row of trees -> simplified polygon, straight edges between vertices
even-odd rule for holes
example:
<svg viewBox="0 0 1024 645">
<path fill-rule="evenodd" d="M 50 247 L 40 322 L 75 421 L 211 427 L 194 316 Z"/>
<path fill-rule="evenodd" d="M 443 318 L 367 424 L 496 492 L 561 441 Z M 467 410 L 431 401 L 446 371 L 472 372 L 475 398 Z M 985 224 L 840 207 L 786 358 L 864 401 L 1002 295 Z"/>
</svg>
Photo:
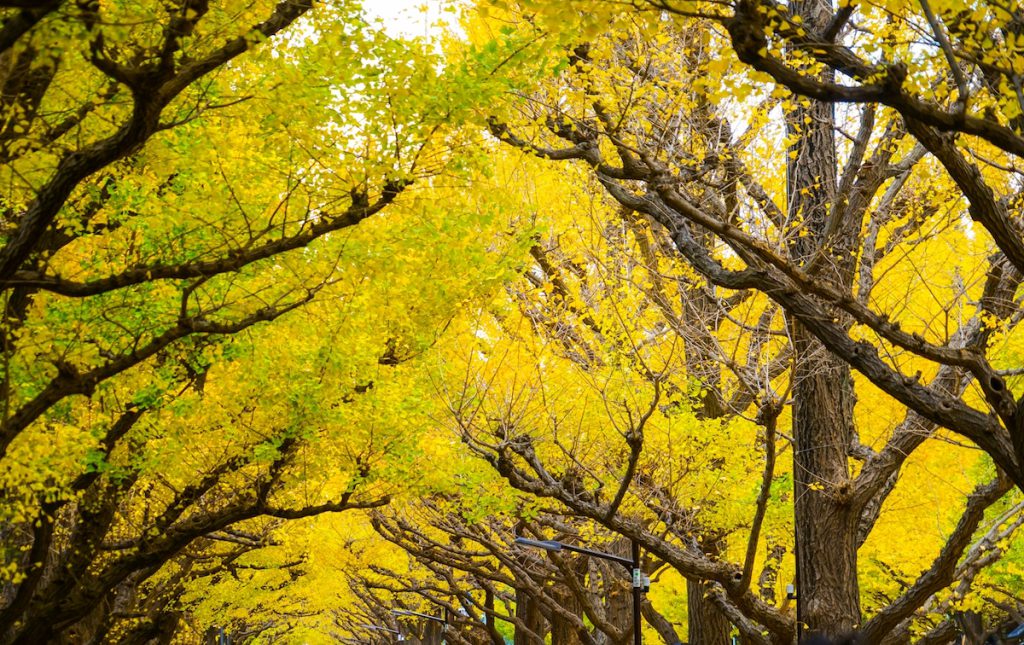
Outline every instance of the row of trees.
<svg viewBox="0 0 1024 645">
<path fill-rule="evenodd" d="M 439 42 L 395 40 L 347 1 L 91 3 L 1 3 L 3 206 L 0 288 L 4 294 L 0 499 L 0 641 L 13 643 L 198 641 L 222 625 L 237 639 L 390 639 L 397 608 L 448 615 L 450 642 L 572 644 L 624 643 L 631 638 L 629 582 L 613 564 L 509 549 L 514 536 L 575 541 L 625 555 L 636 541 L 654 586 L 641 607 L 649 635 L 671 643 L 791 643 L 799 631 L 836 635 L 857 628 L 870 643 L 949 643 L 973 610 L 994 628 L 1020 613 L 1014 533 L 1023 520 L 1024 444 L 1019 387 L 1021 124 L 1020 13 L 993 0 L 967 6 L 797 2 L 494 3 L 465 8 L 462 36 Z M 429 620 L 414 627 L 425 643 L 440 636 Z"/>
<path fill-rule="evenodd" d="M 506 145 L 555 162 L 578 162 L 590 193 L 601 190 L 610 204 L 595 223 L 603 247 L 580 253 L 566 244 L 566 228 L 538 241 L 527 277 L 540 295 L 520 298 L 522 316 L 578 370 L 567 381 L 596 380 L 593 400 L 567 389 L 546 357 L 536 361 L 537 383 L 508 382 L 503 367 L 470 371 L 451 408 L 457 431 L 513 488 L 556 504 L 550 513 L 580 517 L 635 541 L 689 582 L 690 641 L 723 644 L 733 628 L 750 642 L 791 642 L 798 623 L 833 636 L 858 628 L 867 642 L 946 642 L 965 627 L 955 610 L 966 595 L 981 596 L 979 555 L 1017 528 L 1006 495 L 1020 481 L 1013 365 L 1021 267 L 1011 259 L 1018 240 L 1016 154 L 1020 102 L 1010 66 L 1020 16 L 997 4 L 934 11 L 808 2 L 736 4 L 650 3 L 657 13 L 578 17 L 574 7 L 531 5 L 551 22 L 530 19 L 524 29 L 542 32 L 553 24 L 585 21 L 564 73 L 519 104 L 520 113 L 492 119 L 489 131 Z M 875 563 L 900 586 L 880 592 L 860 562 L 874 535 L 918 525 L 910 513 L 882 517 L 909 461 L 953 458 L 928 447 L 930 438 L 950 441 L 947 430 L 981 448 L 996 466 L 973 471 L 959 518 L 948 523 L 917 569 L 881 554 Z M 679 474 L 684 459 L 659 432 L 705 452 L 699 439 L 665 428 L 674 415 L 686 415 L 707 434 L 719 419 L 747 418 L 747 438 L 760 452 L 747 462 L 739 450 L 703 466 L 746 484 L 748 512 L 722 527 L 699 494 L 700 484 Z M 793 487 L 793 539 L 770 515 L 781 485 Z M 775 563 L 790 548 L 795 560 L 787 572 L 798 591 L 797 610 L 778 591 Z M 603 425 L 587 417 L 596 405 L 620 438 L 618 450 L 577 429 Z M 791 481 L 780 476 L 778 454 L 781 440 L 792 453 Z M 573 540 L 589 533 L 558 525 L 543 533 Z M 588 20 L 616 24 L 610 34 L 587 34 Z M 729 51 L 761 76 L 721 58 Z M 549 618 L 553 638 L 558 628 L 554 600 Z M 890 396 L 900 407 L 864 402 Z M 922 31 L 934 45 L 920 46 Z"/>
<path fill-rule="evenodd" d="M 168 642 L 177 632 L 202 634 L 208 625 L 184 624 L 183 598 L 196 589 L 253 575 L 303 571 L 309 556 L 281 552 L 281 526 L 300 518 L 385 504 L 406 482 L 419 457 L 399 426 L 419 410 L 394 392 L 422 386 L 400 366 L 430 346 L 456 306 L 498 285 L 510 266 L 480 249 L 438 259 L 428 250 L 490 235 L 492 213 L 440 185 L 427 200 L 394 203 L 412 184 L 442 175 L 451 181 L 467 175 L 474 162 L 459 128 L 468 106 L 489 91 L 483 81 L 462 92 L 475 67 L 442 75 L 427 45 L 396 40 L 365 20 L 359 3 L 225 2 L 115 3 L 78 2 L 4 3 L 0 41 L 3 113 L 3 357 L 0 438 L 0 642 Z M 427 279 L 439 290 L 435 298 L 414 300 Z M 278 606 L 284 616 L 304 614 L 300 608 Z M 422 92 L 395 91 L 395 84 L 420 87 Z M 258 583 L 268 594 L 282 581 Z M 498 251 L 517 243 L 498 239 Z"/>
</svg>

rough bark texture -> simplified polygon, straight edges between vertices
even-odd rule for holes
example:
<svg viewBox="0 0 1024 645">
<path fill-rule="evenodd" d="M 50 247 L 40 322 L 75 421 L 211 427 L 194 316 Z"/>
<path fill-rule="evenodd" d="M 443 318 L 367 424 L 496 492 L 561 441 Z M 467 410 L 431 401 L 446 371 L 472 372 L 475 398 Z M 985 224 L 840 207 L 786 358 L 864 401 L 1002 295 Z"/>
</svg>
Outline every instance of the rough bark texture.
<svg viewBox="0 0 1024 645">
<path fill-rule="evenodd" d="M 632 592 L 631 587 L 626 581 L 621 584 L 612 583 L 608 585 L 608 593 L 605 604 L 605 615 L 607 620 L 614 625 L 620 625 L 627 628 L 622 631 L 623 637 L 615 642 L 609 635 L 609 642 L 613 642 L 617 645 L 629 645 L 633 642 L 632 625 Z"/>
<path fill-rule="evenodd" d="M 574 624 L 553 613 L 551 620 L 551 645 L 581 645 L 581 640 Z M 563 587 L 556 587 L 552 591 L 560 605 L 577 616 L 583 616 L 583 609 L 579 600 L 570 590 Z"/>
<path fill-rule="evenodd" d="M 860 621 L 856 539 L 858 516 L 849 503 L 850 475 L 846 453 L 853 439 L 854 386 L 849 365 L 822 345 L 809 331 L 795 321 L 790 325 L 795 355 L 793 378 L 793 416 L 798 618 L 805 626 L 805 633 L 823 633 L 835 637 L 852 630 Z M 836 156 L 834 136 L 834 112 L 831 104 L 812 101 L 791 111 L 787 116 L 788 132 L 798 135 L 787 165 L 788 216 L 801 230 L 790 250 L 816 280 L 847 286 L 852 278 L 851 252 L 860 229 L 846 226 L 830 216 L 836 191 Z M 831 17 L 831 4 L 822 0 L 801 0 L 792 7 L 809 24 L 823 29 Z"/>
<path fill-rule="evenodd" d="M 516 616 L 526 627 L 530 631 L 542 638 L 537 638 L 526 631 L 516 628 L 514 636 L 514 645 L 543 645 L 543 636 L 546 632 L 546 622 L 542 614 L 540 605 L 530 594 L 517 589 L 516 598 Z"/>
<path fill-rule="evenodd" d="M 424 645 L 440 645 L 444 639 L 444 635 L 440 624 L 432 621 L 425 621 L 422 627 L 423 635 L 421 639 Z"/>
<path fill-rule="evenodd" d="M 687 579 L 687 601 L 688 617 L 687 634 L 689 643 L 712 645 L 729 645 L 732 628 L 732 624 L 710 600 L 707 594 L 707 581 L 692 579 Z M 703 551 L 712 557 L 718 557 L 721 546 L 718 542 L 703 546 Z"/>
<path fill-rule="evenodd" d="M 728 619 L 708 600 L 705 594 L 705 582 L 693 580 L 687 580 L 688 627 L 688 639 L 689 643 L 705 645 L 729 645 L 732 626 Z"/>
<path fill-rule="evenodd" d="M 857 562 L 856 530 L 858 518 L 842 494 L 849 483 L 845 446 L 849 445 L 849 432 L 853 398 L 849 369 L 834 357 L 822 351 L 819 344 L 798 327 L 794 332 L 797 355 L 794 377 L 794 435 L 797 445 L 794 454 L 798 575 L 797 591 L 800 620 L 811 630 L 837 636 L 852 629 L 860 620 Z"/>
</svg>

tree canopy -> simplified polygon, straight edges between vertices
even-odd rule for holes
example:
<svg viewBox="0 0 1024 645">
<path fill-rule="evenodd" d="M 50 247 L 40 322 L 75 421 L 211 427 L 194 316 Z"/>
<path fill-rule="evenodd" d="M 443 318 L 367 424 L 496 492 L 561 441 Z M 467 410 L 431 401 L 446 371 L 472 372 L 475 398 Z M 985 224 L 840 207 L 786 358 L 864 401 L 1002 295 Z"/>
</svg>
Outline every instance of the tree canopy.
<svg viewBox="0 0 1024 645">
<path fill-rule="evenodd" d="M 639 628 L 650 642 L 779 644 L 857 631 L 867 644 L 947 643 L 1005 633 L 1023 617 L 1024 403 L 1021 332 L 1024 15 L 1014 3 L 643 0 L 437 3 L 446 20 L 420 38 L 397 34 L 355 0 L 142 0 L 0 2 L 0 291 L 3 295 L 0 442 L 0 643 L 210 642 L 222 633 L 237 642 L 383 642 L 620 645 Z M 642 625 L 632 624 L 630 575 L 612 560 L 513 547 L 515 537 L 593 548 L 626 560 L 639 546 Z"/>
</svg>

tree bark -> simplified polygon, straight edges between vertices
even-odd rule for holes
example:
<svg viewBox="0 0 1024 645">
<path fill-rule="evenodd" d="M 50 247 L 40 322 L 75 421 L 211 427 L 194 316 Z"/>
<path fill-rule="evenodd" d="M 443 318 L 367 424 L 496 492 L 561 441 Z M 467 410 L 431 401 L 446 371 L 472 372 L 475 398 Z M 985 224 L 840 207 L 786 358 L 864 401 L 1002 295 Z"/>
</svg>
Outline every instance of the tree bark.
<svg viewBox="0 0 1024 645">
<path fill-rule="evenodd" d="M 803 634 L 820 633 L 835 637 L 852 630 L 860 621 L 859 591 L 857 577 L 857 515 L 849 502 L 850 482 L 847 453 L 853 438 L 854 383 L 849 365 L 830 352 L 804 327 L 792 320 L 789 325 L 795 354 L 793 377 L 793 412 L 795 512 L 795 537 L 797 569 L 797 620 L 804 625 Z M 816 280 L 849 287 L 853 274 L 853 254 L 860 226 L 838 220 L 839 209 L 833 209 L 837 180 L 837 161 L 834 137 L 835 119 L 832 104 L 806 100 L 787 113 L 787 132 L 796 139 L 787 158 L 787 214 L 795 232 L 790 252 Z M 827 0 L 797 0 L 790 7 L 812 29 L 824 29 L 831 17 L 831 3 Z"/>
<path fill-rule="evenodd" d="M 687 579 L 687 606 L 688 612 L 687 637 L 689 643 L 705 645 L 729 645 L 732 625 L 728 619 L 707 596 L 707 581 L 692 579 Z M 714 558 L 720 555 L 722 545 L 716 541 L 708 545 L 702 545 L 703 551 Z"/>
<path fill-rule="evenodd" d="M 551 619 L 551 645 L 581 645 L 581 640 L 574 624 L 553 613 Z M 572 592 L 562 587 L 556 587 L 552 592 L 560 604 L 565 608 L 579 616 L 583 616 L 583 610 L 580 602 Z"/>
<path fill-rule="evenodd" d="M 687 579 L 688 630 L 688 642 L 693 644 L 708 645 L 729 645 L 732 625 L 729 621 L 705 596 L 706 583 L 702 581 Z"/>
<path fill-rule="evenodd" d="M 795 327 L 793 331 L 797 358 L 794 373 L 793 431 L 796 444 L 794 452 L 795 492 L 795 533 L 797 565 L 797 593 L 798 619 L 807 627 L 804 633 L 821 632 L 830 636 L 838 636 L 853 629 L 860 621 L 859 594 L 857 576 L 857 535 L 858 517 L 844 495 L 850 484 L 845 447 L 849 445 L 853 403 L 852 382 L 848 367 L 823 349 L 805 330 Z"/>
<path fill-rule="evenodd" d="M 546 632 L 546 622 L 542 614 L 540 605 L 531 595 L 521 590 L 516 591 L 516 617 L 521 620 L 528 630 L 541 638 L 537 638 L 528 632 L 517 628 L 514 634 L 514 645 L 544 645 L 543 637 Z"/>
</svg>

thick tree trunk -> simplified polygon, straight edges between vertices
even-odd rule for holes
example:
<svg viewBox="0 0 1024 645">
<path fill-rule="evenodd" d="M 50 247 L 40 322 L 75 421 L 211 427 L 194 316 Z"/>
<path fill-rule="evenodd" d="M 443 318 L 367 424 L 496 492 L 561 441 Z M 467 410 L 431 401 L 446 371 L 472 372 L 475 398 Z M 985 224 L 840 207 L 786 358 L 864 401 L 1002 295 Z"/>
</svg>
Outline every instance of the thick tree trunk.
<svg viewBox="0 0 1024 645">
<path fill-rule="evenodd" d="M 854 386 L 849 366 L 828 351 L 798 323 L 790 324 L 795 358 L 793 377 L 793 412 L 796 558 L 797 564 L 797 618 L 805 625 L 804 634 L 819 633 L 836 636 L 852 630 L 860 621 L 856 539 L 858 518 L 849 504 L 850 477 L 847 454 L 853 435 Z M 853 274 L 852 253 L 860 227 L 832 220 L 837 164 L 834 136 L 835 120 L 832 105 L 811 101 L 788 111 L 787 129 L 796 139 L 787 161 L 788 215 L 798 233 L 790 251 L 817 280 L 848 286 Z M 831 3 L 827 0 L 798 0 L 790 5 L 810 29 L 823 29 L 831 18 Z"/>
<path fill-rule="evenodd" d="M 729 645 L 732 626 L 729 621 L 714 604 L 710 602 L 706 594 L 706 585 L 704 581 L 687 579 L 687 590 L 688 626 L 687 632 L 688 642 L 693 644 L 710 645 Z M 701 545 L 704 552 L 713 557 L 719 556 L 724 544 L 715 543 Z"/>
<path fill-rule="evenodd" d="M 425 621 L 422 627 L 423 635 L 421 639 L 424 645 L 440 645 L 444 637 L 440 624 L 433 621 Z"/>
<path fill-rule="evenodd" d="M 620 640 L 614 641 L 615 645 L 631 645 L 633 637 L 632 633 L 633 619 L 632 609 L 633 599 L 631 586 L 625 582 L 619 584 L 610 584 L 607 589 L 607 594 L 604 607 L 606 619 L 613 625 L 626 627 L 622 632 L 623 636 Z M 616 567 L 619 565 L 610 565 Z M 618 574 L 619 570 L 614 572 Z"/>
<path fill-rule="evenodd" d="M 705 585 L 704 581 L 687 580 L 688 630 L 688 642 L 692 644 L 709 645 L 729 645 L 730 641 L 731 623 L 712 603 L 707 600 L 705 593 Z"/>
<path fill-rule="evenodd" d="M 556 614 L 552 612 L 551 623 L 551 645 L 581 645 L 581 640 L 575 625 Z M 560 605 L 577 616 L 583 616 L 583 608 L 577 597 L 567 588 L 562 586 L 552 589 Z"/>
<path fill-rule="evenodd" d="M 517 627 L 514 636 L 514 645 L 544 645 L 544 636 L 546 632 L 546 621 L 537 602 L 527 593 L 517 590 L 516 597 L 516 616 L 524 625 L 529 632 Z"/>
<path fill-rule="evenodd" d="M 846 448 L 849 444 L 853 403 L 852 383 L 849 369 L 836 358 L 825 353 L 806 331 L 796 327 L 793 331 L 797 358 L 794 374 L 794 390 L 793 431 L 796 442 L 794 453 L 797 578 L 797 602 L 799 618 L 808 628 L 804 633 L 821 632 L 835 637 L 853 629 L 860 621 L 859 596 L 857 576 L 857 534 L 858 516 L 845 497 L 849 482 Z"/>
</svg>

